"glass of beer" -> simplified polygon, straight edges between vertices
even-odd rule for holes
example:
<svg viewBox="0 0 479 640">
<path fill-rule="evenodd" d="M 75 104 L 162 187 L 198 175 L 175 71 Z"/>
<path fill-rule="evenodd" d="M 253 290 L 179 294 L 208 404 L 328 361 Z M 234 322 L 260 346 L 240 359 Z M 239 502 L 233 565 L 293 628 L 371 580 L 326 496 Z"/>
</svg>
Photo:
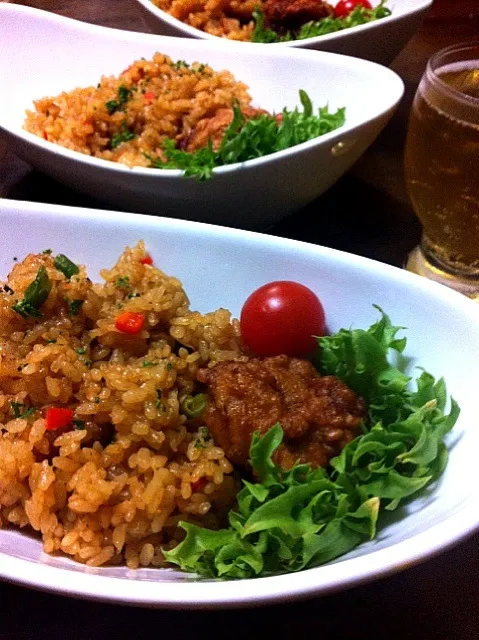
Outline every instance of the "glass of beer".
<svg viewBox="0 0 479 640">
<path fill-rule="evenodd" d="M 447 285 L 474 298 L 479 297 L 479 42 L 472 44 L 454 45 L 436 53 L 429 61 L 416 93 L 411 113 L 405 153 L 405 172 L 407 187 L 414 209 L 423 227 L 421 243 L 408 257 L 406 268 Z"/>
</svg>

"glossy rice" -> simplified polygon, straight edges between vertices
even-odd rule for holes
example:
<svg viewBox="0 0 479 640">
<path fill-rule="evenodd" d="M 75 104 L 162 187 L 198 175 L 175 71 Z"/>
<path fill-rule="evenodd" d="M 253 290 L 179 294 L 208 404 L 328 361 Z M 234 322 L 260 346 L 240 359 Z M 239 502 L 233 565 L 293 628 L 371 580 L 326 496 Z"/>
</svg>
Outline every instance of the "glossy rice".
<svg viewBox="0 0 479 640">
<path fill-rule="evenodd" d="M 33 134 L 72 150 L 102 159 L 119 162 L 131 166 L 152 166 L 152 160 L 163 159 L 163 144 L 166 139 L 173 139 L 181 148 L 195 130 L 206 126 L 217 115 L 237 104 L 243 109 L 250 107 L 251 99 L 246 85 L 237 81 L 231 73 L 225 70 L 217 72 L 204 63 L 187 64 L 183 61 L 174 62 L 167 56 L 157 52 L 151 60 L 137 60 L 118 77 L 104 76 L 97 86 L 81 88 L 52 97 L 46 97 L 35 101 L 33 111 L 27 111 L 24 128 Z"/>
<path fill-rule="evenodd" d="M 161 548 L 171 548 L 181 536 L 176 526 L 180 519 L 216 528 L 234 499 L 237 489 L 231 466 L 222 449 L 214 445 L 198 420 L 189 419 L 184 410 L 184 399 L 198 392 L 197 371 L 220 361 L 242 357 L 238 324 L 224 308 L 204 315 L 191 310 L 180 281 L 143 262 L 146 247 L 141 242 L 134 248 L 126 250 L 112 269 L 102 271 L 103 284 L 92 284 L 83 268 L 69 280 L 55 266 L 50 253 L 28 256 L 23 262 L 16 264 L 0 297 L 0 526 L 25 528 L 39 533 L 46 553 L 62 552 L 89 566 L 125 563 L 131 568 L 164 565 Z M 43 318 L 24 319 L 12 309 L 43 264 L 53 285 L 42 310 Z M 55 431 L 46 429 L 45 413 L 48 407 L 68 407 L 74 410 L 75 423 Z M 126 311 L 145 314 L 145 325 L 138 335 L 124 334 L 116 328 L 115 318 Z"/>
</svg>

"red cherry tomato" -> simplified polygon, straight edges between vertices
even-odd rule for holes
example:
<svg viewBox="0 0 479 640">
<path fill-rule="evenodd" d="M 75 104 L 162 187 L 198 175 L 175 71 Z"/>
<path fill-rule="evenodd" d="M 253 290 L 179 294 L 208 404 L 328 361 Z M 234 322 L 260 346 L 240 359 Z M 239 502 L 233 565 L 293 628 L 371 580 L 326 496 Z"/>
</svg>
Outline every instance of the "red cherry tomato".
<svg viewBox="0 0 479 640">
<path fill-rule="evenodd" d="M 250 295 L 246 301 L 241 312 L 240 325 L 243 341 L 257 356 L 273 356 L 283 354 L 291 356 L 305 356 L 311 354 L 317 345 L 313 336 L 320 336 L 325 334 L 325 319 L 323 307 L 316 295 L 308 288 L 298 283 L 289 281 L 277 281 L 262 286 Z"/>
<path fill-rule="evenodd" d="M 335 7 L 335 17 L 340 18 L 346 17 L 358 6 L 363 6 L 364 8 L 371 9 L 373 8 L 371 4 L 368 0 L 340 0 Z"/>
</svg>

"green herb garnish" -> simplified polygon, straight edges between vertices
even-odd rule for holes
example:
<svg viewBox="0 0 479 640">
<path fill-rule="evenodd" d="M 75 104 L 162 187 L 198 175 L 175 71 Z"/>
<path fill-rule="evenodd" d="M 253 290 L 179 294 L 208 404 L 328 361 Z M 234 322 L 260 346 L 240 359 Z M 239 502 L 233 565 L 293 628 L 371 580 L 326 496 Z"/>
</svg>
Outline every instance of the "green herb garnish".
<svg viewBox="0 0 479 640">
<path fill-rule="evenodd" d="M 14 417 L 16 419 L 20 418 L 25 419 L 34 414 L 38 410 L 34 407 L 26 407 L 24 404 L 12 401 L 11 402 L 11 407 L 13 411 Z"/>
<path fill-rule="evenodd" d="M 77 418 L 74 418 L 73 421 L 74 426 L 76 430 L 84 430 L 85 428 L 85 421 Z"/>
<path fill-rule="evenodd" d="M 129 299 L 135 298 L 140 296 L 142 295 L 138 293 L 134 293 L 132 292 L 127 295 L 128 300 Z"/>
<path fill-rule="evenodd" d="M 68 280 L 74 275 L 78 274 L 80 270 L 79 267 L 63 254 L 60 254 L 55 257 L 54 264 L 55 268 L 64 274 Z"/>
<path fill-rule="evenodd" d="M 255 118 L 247 120 L 237 102 L 233 107 L 233 119 L 225 133 L 218 149 L 214 151 L 211 143 L 195 152 L 189 152 L 175 148 L 175 142 L 168 138 L 163 145 L 166 162 L 149 157 L 152 166 L 165 169 L 172 168 L 183 170 L 186 177 L 195 176 L 200 182 L 211 178 L 215 167 L 241 162 L 260 157 L 291 147 L 329 132 L 343 125 L 345 121 L 345 108 L 338 109 L 336 113 L 330 113 L 327 106 L 319 109 L 315 114 L 313 110 L 311 101 L 306 91 L 300 90 L 299 94 L 303 110 L 296 109 L 292 110 L 284 109 L 279 122 L 276 115 L 262 114 Z"/>
<path fill-rule="evenodd" d="M 169 65 L 173 68 L 177 70 L 179 70 L 183 68 L 188 69 L 190 65 L 185 61 L 183 60 L 179 60 Z"/>
<path fill-rule="evenodd" d="M 198 430 L 196 439 L 194 443 L 195 448 L 201 449 L 206 447 L 206 441 L 210 439 L 209 429 L 205 426 L 201 426 Z"/>
<path fill-rule="evenodd" d="M 128 276 L 121 276 L 116 280 L 115 285 L 118 288 L 128 288 L 130 285 L 130 280 Z"/>
<path fill-rule="evenodd" d="M 416 390 L 409 390 L 410 378 L 389 361 L 390 354 L 403 352 L 406 340 L 395 337 L 400 327 L 392 326 L 387 315 L 381 312 L 381 319 L 367 330 L 342 330 L 336 334 L 318 339 L 320 348 L 317 366 L 322 373 L 338 376 L 367 400 L 369 412 L 364 424 L 364 433 L 351 441 L 331 463 L 330 469 L 312 468 L 307 464 L 298 464 L 286 472 L 273 462 L 272 456 L 282 442 L 283 431 L 278 423 L 262 437 L 255 432 L 250 449 L 250 462 L 259 481 L 253 484 L 243 479 L 244 486 L 237 497 L 238 508 L 229 512 L 229 528 L 215 531 L 184 522 L 179 523 L 186 532 L 186 538 L 175 549 L 163 551 L 166 559 L 185 570 L 212 577 L 235 578 L 251 578 L 281 572 L 292 572 L 326 563 L 349 551 L 362 542 L 375 536 L 378 517 L 383 510 L 394 510 L 403 502 L 438 478 L 446 464 L 448 453 L 443 439 L 456 422 L 459 412 L 457 404 L 451 399 L 449 415 L 445 412 L 447 398 L 444 379 L 436 381 L 429 373 L 422 372 L 415 382 Z"/>
<path fill-rule="evenodd" d="M 75 316 L 79 314 L 84 302 L 84 300 L 77 299 L 71 300 L 67 300 L 70 315 Z"/>
<path fill-rule="evenodd" d="M 144 360 L 142 364 L 143 367 L 150 367 L 155 365 L 156 363 L 152 361 Z"/>
<path fill-rule="evenodd" d="M 128 88 L 124 85 L 121 85 L 118 90 L 118 96 L 116 100 L 111 100 L 107 102 L 105 106 L 107 110 L 110 115 L 114 114 L 117 111 L 124 111 L 124 106 L 132 96 L 132 90 Z"/>
<path fill-rule="evenodd" d="M 46 249 L 42 251 L 42 254 L 47 255 L 51 255 L 52 251 L 51 249 Z M 47 115 L 48 117 L 48 113 L 47 111 Z"/>
<path fill-rule="evenodd" d="M 26 288 L 23 300 L 19 301 L 11 307 L 13 310 L 24 318 L 32 317 L 37 318 L 43 317 L 43 314 L 38 310 L 47 299 L 52 288 L 52 284 L 47 273 L 46 268 L 42 265 L 38 270 L 34 281 Z"/>
<path fill-rule="evenodd" d="M 114 149 L 123 143 L 131 140 L 135 138 L 136 134 L 131 131 L 124 122 L 120 131 L 112 136 L 110 143 L 110 149 Z"/>
</svg>

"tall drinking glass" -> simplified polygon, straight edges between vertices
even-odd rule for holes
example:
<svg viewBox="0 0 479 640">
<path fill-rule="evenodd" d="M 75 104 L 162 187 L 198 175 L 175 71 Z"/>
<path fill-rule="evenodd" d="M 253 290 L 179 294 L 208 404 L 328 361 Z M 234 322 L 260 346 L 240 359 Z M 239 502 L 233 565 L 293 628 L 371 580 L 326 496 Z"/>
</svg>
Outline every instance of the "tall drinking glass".
<svg viewBox="0 0 479 640">
<path fill-rule="evenodd" d="M 409 255 L 406 268 L 410 270 L 443 283 L 473 297 L 479 297 L 479 43 L 455 45 L 437 53 L 430 59 L 417 91 L 411 113 L 405 153 L 405 171 L 407 187 L 414 208 L 423 228 L 421 244 Z"/>
</svg>

